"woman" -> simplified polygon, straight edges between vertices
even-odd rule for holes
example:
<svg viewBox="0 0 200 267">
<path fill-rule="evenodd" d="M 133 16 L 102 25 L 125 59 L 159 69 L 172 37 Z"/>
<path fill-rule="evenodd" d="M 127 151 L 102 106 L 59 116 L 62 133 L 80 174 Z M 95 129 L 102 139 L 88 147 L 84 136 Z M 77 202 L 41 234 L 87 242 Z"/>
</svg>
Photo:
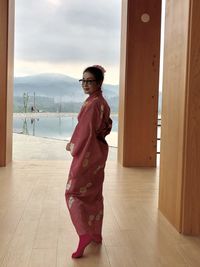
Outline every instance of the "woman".
<svg viewBox="0 0 200 267">
<path fill-rule="evenodd" d="M 105 99 L 103 98 L 101 88 L 104 78 L 104 73 L 105 71 L 101 66 L 95 65 L 85 69 L 83 73 L 83 77 L 80 81 L 83 89 L 86 94 L 90 94 L 84 103 L 78 116 L 78 123 L 70 141 L 66 146 L 66 150 L 71 152 L 73 159 L 69 173 L 68 181 L 65 194 L 67 206 L 69 210 L 72 221 L 79 236 L 79 243 L 76 251 L 72 255 L 73 258 L 78 258 L 82 256 L 86 246 L 93 241 L 100 244 L 102 240 L 101 230 L 102 232 L 103 208 L 103 201 L 102 190 L 104 178 L 104 173 L 105 163 L 107 159 L 108 151 L 108 146 L 104 137 L 110 133 L 112 126 L 112 121 L 110 118 L 110 109 Z"/>
</svg>

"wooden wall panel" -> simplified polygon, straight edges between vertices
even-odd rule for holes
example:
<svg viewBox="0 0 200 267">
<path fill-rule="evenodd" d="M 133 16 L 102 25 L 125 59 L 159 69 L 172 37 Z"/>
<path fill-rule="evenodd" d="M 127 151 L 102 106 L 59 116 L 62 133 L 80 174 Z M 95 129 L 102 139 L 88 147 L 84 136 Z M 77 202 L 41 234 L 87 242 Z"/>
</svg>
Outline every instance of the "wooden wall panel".
<svg viewBox="0 0 200 267">
<path fill-rule="evenodd" d="M 127 36 L 127 24 L 128 0 L 123 0 L 121 10 L 122 8 L 121 22 L 122 20 L 121 27 L 121 45 L 120 66 L 120 81 L 119 102 L 119 117 L 118 142 L 118 159 L 122 164 L 124 160 L 124 136 L 125 122 L 124 118 L 125 114 L 125 100 L 126 76 L 126 72 L 125 74 L 126 68 L 126 55 L 125 50 L 126 52 Z"/>
<path fill-rule="evenodd" d="M 7 63 L 6 65 L 7 57 L 7 38 L 6 40 L 7 34 L 7 19 L 8 7 L 9 6 L 5 5 L 5 1 L 0 1 L 0 141 L 1 139 L 0 143 L 0 166 L 4 166 L 5 158 L 6 144 L 5 140 L 6 140 L 5 134 L 7 133 L 5 132 L 6 126 L 6 118 L 5 114 L 6 108 L 6 92 L 5 88 L 7 87 L 7 82 L 5 78 L 7 73 L 6 68 L 7 70 Z"/>
<path fill-rule="evenodd" d="M 166 0 L 165 38 L 164 53 L 163 84 L 162 122 L 161 135 L 161 147 L 160 170 L 160 181 L 159 204 L 160 209 L 169 220 L 176 228 L 179 232 L 181 229 L 181 207 L 182 189 L 183 149 L 184 113 L 185 105 L 186 81 L 187 49 L 189 14 L 189 0 L 177 0 L 176 3 L 171 0 Z"/>
<path fill-rule="evenodd" d="M 198 0 L 191 1 L 190 16 L 188 50 L 188 69 L 186 89 L 186 100 L 185 123 L 184 153 L 183 164 L 184 162 L 183 176 L 183 201 L 182 208 L 183 212 L 182 219 L 182 232 L 186 234 L 196 235 L 200 235 L 200 164 L 200 33 L 199 29 L 200 21 L 200 1 Z"/>
<path fill-rule="evenodd" d="M 196 235 L 200 235 L 200 142 L 200 45 L 200 34 L 199 30 L 200 20 L 200 2 L 197 0 L 178 0 L 175 2 L 171 0 L 167 0 L 166 13 L 166 24 L 165 41 L 164 64 L 163 98 L 162 121 L 161 148 L 160 179 L 159 208 L 168 219 L 176 228 L 180 232 L 184 234 Z"/>
<path fill-rule="evenodd" d="M 11 161 L 12 157 L 12 121 L 13 99 L 13 67 L 14 35 L 14 0 L 1 0 L 0 3 L 0 166 L 4 166 Z"/>
<path fill-rule="evenodd" d="M 121 78 L 120 83 L 120 98 L 119 121 L 119 142 L 118 146 L 119 154 L 119 161 L 125 166 L 156 166 L 156 142 L 157 122 L 158 100 L 159 69 L 160 39 L 161 9 L 161 1 L 155 0 L 127 0 L 122 2 L 122 34 L 121 59 L 120 74 Z M 142 22 L 141 17 L 144 14 L 148 14 L 150 18 L 149 22 Z"/>
</svg>

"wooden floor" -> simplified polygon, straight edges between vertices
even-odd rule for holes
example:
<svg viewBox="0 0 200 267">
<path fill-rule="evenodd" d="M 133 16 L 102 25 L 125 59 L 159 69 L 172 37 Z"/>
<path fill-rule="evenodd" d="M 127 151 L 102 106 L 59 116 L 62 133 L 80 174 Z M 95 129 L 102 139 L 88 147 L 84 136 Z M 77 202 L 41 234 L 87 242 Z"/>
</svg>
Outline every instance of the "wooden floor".
<svg viewBox="0 0 200 267">
<path fill-rule="evenodd" d="M 108 161 L 106 171 L 106 179 L 104 184 L 105 210 L 103 233 L 103 244 L 100 246 L 92 244 L 86 249 L 84 258 L 76 260 L 71 260 L 71 254 L 77 245 L 77 237 L 65 206 L 64 194 L 67 175 L 70 162 L 62 161 L 30 160 L 26 161 L 14 161 L 12 165 L 5 168 L 0 168 L 0 266 L 19 267 L 69 267 L 73 266 L 90 267 L 155 267 L 159 266 L 168 267 L 183 267 L 200 266 L 200 238 L 181 236 L 165 219 L 159 212 L 157 208 L 158 196 L 158 169 L 123 168 L 114 161 Z"/>
</svg>

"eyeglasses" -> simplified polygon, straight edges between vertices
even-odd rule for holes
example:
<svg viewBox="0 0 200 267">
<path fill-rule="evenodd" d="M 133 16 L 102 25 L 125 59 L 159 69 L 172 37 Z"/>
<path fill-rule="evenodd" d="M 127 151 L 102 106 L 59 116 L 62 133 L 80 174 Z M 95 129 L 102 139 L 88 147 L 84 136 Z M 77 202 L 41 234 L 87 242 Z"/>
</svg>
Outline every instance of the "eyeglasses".
<svg viewBox="0 0 200 267">
<path fill-rule="evenodd" d="M 95 80 L 91 80 L 87 79 L 89 80 L 81 79 L 79 81 L 82 85 L 85 84 L 91 85 L 94 81 L 97 81 Z"/>
</svg>

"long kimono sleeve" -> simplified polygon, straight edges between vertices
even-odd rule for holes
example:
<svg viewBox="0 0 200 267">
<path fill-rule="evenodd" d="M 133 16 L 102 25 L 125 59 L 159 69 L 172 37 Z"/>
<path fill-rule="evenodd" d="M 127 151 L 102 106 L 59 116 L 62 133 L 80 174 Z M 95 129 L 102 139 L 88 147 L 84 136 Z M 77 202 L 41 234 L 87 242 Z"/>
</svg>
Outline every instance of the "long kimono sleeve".
<svg viewBox="0 0 200 267">
<path fill-rule="evenodd" d="M 78 155 L 92 142 L 93 138 L 96 138 L 96 133 L 101 123 L 101 120 L 100 111 L 98 107 L 97 103 L 92 103 L 92 104 L 84 108 L 80 115 L 80 118 L 76 127 L 73 133 L 71 140 L 70 139 L 71 154 L 73 157 Z"/>
</svg>

